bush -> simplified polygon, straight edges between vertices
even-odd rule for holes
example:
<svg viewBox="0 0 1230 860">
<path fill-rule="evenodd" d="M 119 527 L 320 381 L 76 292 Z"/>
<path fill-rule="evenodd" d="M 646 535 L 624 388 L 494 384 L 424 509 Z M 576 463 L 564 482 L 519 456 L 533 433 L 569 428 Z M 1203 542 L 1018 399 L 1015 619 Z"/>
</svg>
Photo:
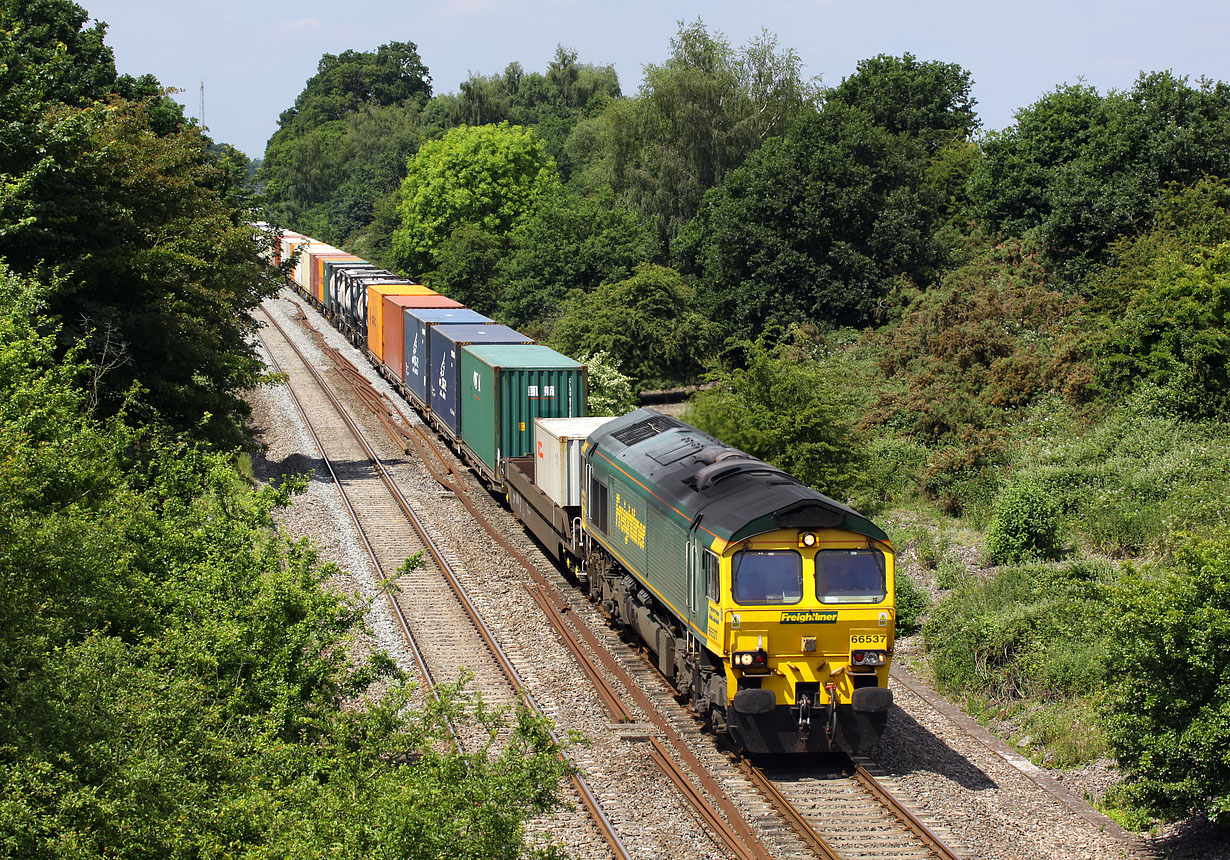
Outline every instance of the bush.
<svg viewBox="0 0 1230 860">
<path fill-rule="evenodd" d="M 986 550 L 992 563 L 1007 564 L 1058 558 L 1062 551 L 1059 508 L 1048 492 L 1032 479 L 1025 479 L 1009 485 L 999 493 L 994 502 L 991 520 L 986 533 Z"/>
<path fill-rule="evenodd" d="M 1103 616 L 1108 584 L 1114 579 L 1114 569 L 1107 564 L 1075 563 L 1061 566 L 1039 565 L 1004 567 L 988 580 L 972 579 L 964 588 L 950 593 L 933 608 L 923 633 L 940 688 L 951 693 L 971 693 L 1004 702 L 1030 697 L 1053 701 L 1100 691 L 1103 681 Z"/>
<path fill-rule="evenodd" d="M 1114 801 L 1136 805 L 1149 814 L 1173 820 L 1198 811 L 1223 824 L 1230 824 L 1230 693 L 1230 673 L 1230 529 L 1210 538 L 1186 537 L 1175 550 L 1175 568 L 1152 577 L 1136 576 L 1115 597 L 1110 616 L 1110 674 L 1113 679 L 1106 731 L 1127 779 L 1114 796 Z"/>
<path fill-rule="evenodd" d="M 930 607 L 930 600 L 926 594 L 902 568 L 896 568 L 895 573 L 896 630 L 900 633 L 916 633 L 921 627 L 922 617 Z"/>
<path fill-rule="evenodd" d="M 1193 424 L 1140 412 L 1130 403 L 1090 430 L 1081 428 L 1061 419 L 1020 450 L 1015 462 L 1028 465 L 1035 480 L 1044 487 L 1060 509 L 1070 539 L 1075 536 L 1094 551 L 1113 556 L 1139 555 L 1164 550 L 1167 535 L 1179 532 L 1202 534 L 1230 525 L 1225 499 L 1230 492 L 1230 432 L 1223 423 Z"/>
</svg>

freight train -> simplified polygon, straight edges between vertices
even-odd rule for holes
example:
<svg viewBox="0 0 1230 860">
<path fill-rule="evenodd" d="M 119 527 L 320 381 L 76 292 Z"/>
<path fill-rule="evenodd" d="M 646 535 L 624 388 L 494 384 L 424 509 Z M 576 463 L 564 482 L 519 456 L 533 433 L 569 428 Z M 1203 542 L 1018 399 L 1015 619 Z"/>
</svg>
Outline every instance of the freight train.
<svg viewBox="0 0 1230 860">
<path fill-rule="evenodd" d="M 292 285 L 353 342 L 492 489 L 504 495 L 514 515 L 605 612 L 612 624 L 637 637 L 695 715 L 750 754 L 867 750 L 882 734 L 893 702 L 887 676 L 894 643 L 894 551 L 887 535 L 868 519 L 783 472 L 673 418 L 644 408 L 616 418 L 586 416 L 586 367 L 429 289 L 306 236 L 276 232 L 271 262 L 294 261 Z"/>
</svg>

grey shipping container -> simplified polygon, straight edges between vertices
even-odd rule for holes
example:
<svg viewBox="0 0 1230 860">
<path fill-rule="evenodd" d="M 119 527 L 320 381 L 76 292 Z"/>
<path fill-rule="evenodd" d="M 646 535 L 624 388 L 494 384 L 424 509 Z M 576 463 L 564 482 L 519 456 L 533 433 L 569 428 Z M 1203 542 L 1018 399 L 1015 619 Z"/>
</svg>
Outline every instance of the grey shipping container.
<svg viewBox="0 0 1230 860">
<path fill-rule="evenodd" d="M 433 327 L 429 333 L 431 363 L 430 370 L 430 406 L 432 413 L 457 440 L 461 439 L 462 419 L 460 404 L 460 380 L 461 348 L 469 344 L 534 344 L 533 339 L 506 326 L 498 325 L 447 325 Z"/>
</svg>

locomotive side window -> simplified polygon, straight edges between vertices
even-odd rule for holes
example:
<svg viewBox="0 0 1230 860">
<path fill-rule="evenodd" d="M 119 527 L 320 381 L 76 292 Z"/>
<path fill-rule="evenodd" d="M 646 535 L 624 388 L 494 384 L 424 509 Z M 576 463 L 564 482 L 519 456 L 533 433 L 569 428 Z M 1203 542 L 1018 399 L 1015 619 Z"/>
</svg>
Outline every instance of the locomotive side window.
<svg viewBox="0 0 1230 860">
<path fill-rule="evenodd" d="M 879 603 L 886 598 L 886 580 L 884 554 L 878 550 L 861 549 L 857 550 L 827 550 L 816 553 L 815 560 L 817 597 L 823 603 Z"/>
<path fill-rule="evenodd" d="M 703 551 L 703 561 L 706 590 L 708 600 L 715 603 L 720 602 L 720 573 L 718 557 L 707 551 Z"/>
<path fill-rule="evenodd" d="M 588 501 L 590 518 L 594 525 L 604 533 L 609 533 L 609 512 L 608 487 L 591 475 Z"/>
<path fill-rule="evenodd" d="M 802 600 L 802 559 L 798 552 L 790 551 L 740 551 L 733 556 L 732 566 L 734 597 L 737 602 L 744 605 L 763 604 L 795 604 Z"/>
</svg>

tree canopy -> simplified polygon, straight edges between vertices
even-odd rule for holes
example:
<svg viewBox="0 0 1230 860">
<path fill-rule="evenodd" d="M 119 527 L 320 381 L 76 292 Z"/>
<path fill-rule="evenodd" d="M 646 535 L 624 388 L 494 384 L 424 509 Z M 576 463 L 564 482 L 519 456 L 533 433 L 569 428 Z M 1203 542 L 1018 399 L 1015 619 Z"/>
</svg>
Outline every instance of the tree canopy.
<svg viewBox="0 0 1230 860">
<path fill-rule="evenodd" d="M 1066 284 L 1078 287 L 1095 265 L 1109 263 L 1108 249 L 1114 238 L 1147 229 L 1168 183 L 1192 184 L 1204 176 L 1230 176 L 1230 85 L 1201 79 L 1195 86 L 1167 71 L 1142 74 L 1130 91 L 1112 91 L 1104 97 L 1087 84 L 1064 85 L 1016 114 L 1016 124 L 1003 132 L 990 135 L 983 145 L 985 159 L 972 178 L 978 213 L 1006 235 L 1021 235 L 1027 230 L 1039 230 L 1052 267 Z"/>
<path fill-rule="evenodd" d="M 556 166 L 533 131 L 505 123 L 495 125 L 455 128 L 438 140 L 425 142 L 410 161 L 401 192 L 401 227 L 394 233 L 392 251 L 399 266 L 410 272 L 421 272 L 432 268 L 433 255 L 455 230 L 468 223 L 501 238 L 533 210 L 537 202 L 560 187 Z"/>
</svg>

